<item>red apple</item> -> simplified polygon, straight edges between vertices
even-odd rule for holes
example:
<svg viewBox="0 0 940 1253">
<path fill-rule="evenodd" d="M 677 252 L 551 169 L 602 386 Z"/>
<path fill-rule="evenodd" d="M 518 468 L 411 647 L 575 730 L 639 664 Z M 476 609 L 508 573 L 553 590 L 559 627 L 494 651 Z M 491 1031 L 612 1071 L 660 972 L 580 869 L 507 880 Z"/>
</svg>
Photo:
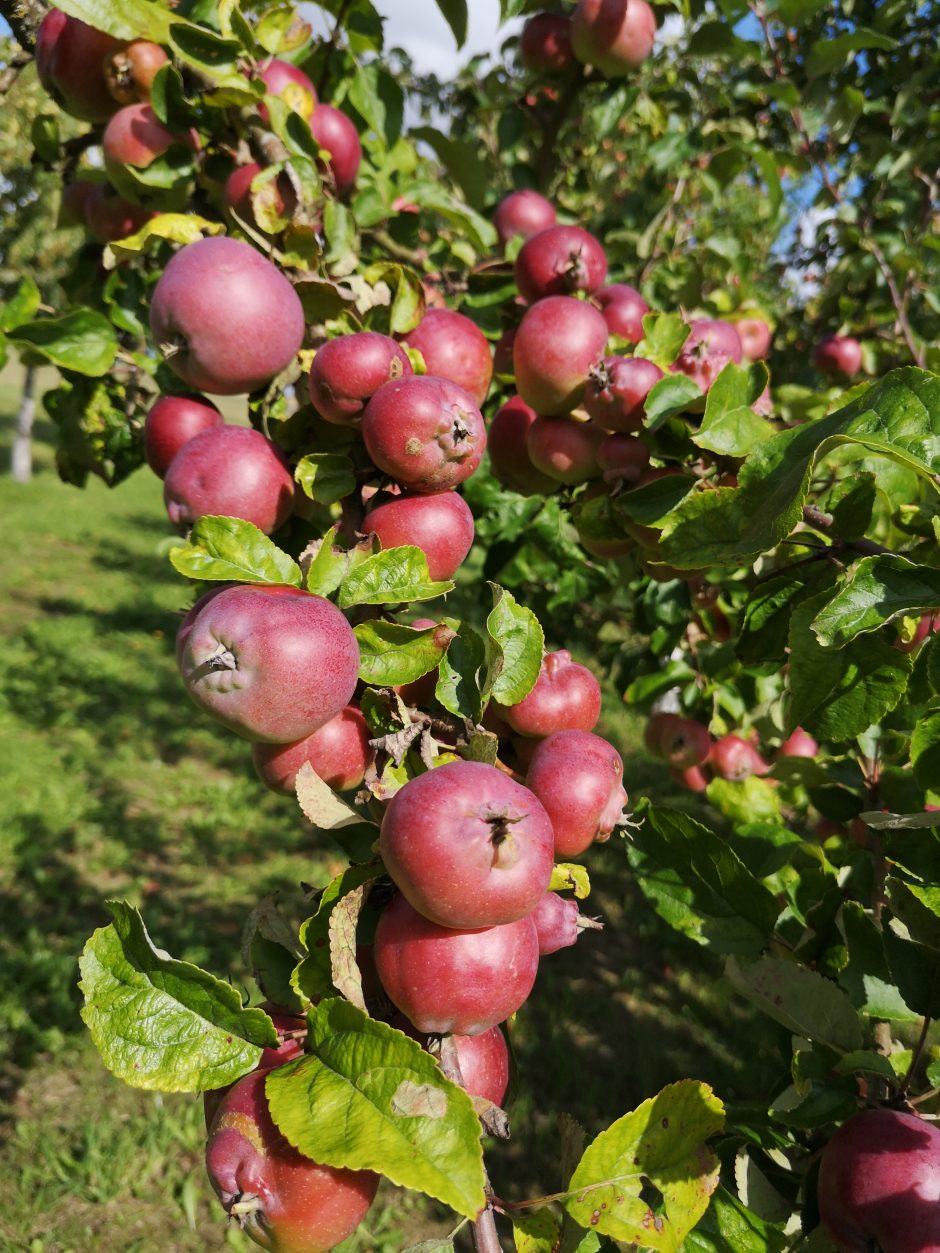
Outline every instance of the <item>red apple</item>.
<svg viewBox="0 0 940 1253">
<path fill-rule="evenodd" d="M 260 76 L 265 86 L 267 95 L 281 97 L 290 110 L 297 113 L 309 124 L 312 119 L 317 103 L 317 96 L 313 83 L 305 73 L 291 63 L 273 57 L 261 69 Z M 266 125 L 270 125 L 270 115 L 267 107 L 263 102 L 259 107 L 259 112 Z"/>
<path fill-rule="evenodd" d="M 236 166 L 226 181 L 223 193 L 223 204 L 227 213 L 237 215 L 241 222 L 260 230 L 255 215 L 254 199 L 256 195 L 265 205 L 269 205 L 280 218 L 289 218 L 296 207 L 296 195 L 289 180 L 283 173 L 264 182 L 257 192 L 252 193 L 252 184 L 263 169 L 256 161 Z"/>
<path fill-rule="evenodd" d="M 536 907 L 532 915 L 538 935 L 540 956 L 545 956 L 575 944 L 581 932 L 579 924 L 581 916 L 577 901 L 562 897 L 553 891 L 548 891 Z"/>
<path fill-rule="evenodd" d="M 114 51 L 104 59 L 103 70 L 108 89 L 115 101 L 122 105 L 129 105 L 138 102 L 149 102 L 153 81 L 159 69 L 169 61 L 168 55 L 160 45 L 144 39 L 137 39 Z"/>
<path fill-rule="evenodd" d="M 765 358 L 768 354 L 771 346 L 772 336 L 771 328 L 762 318 L 754 317 L 746 317 L 740 319 L 735 323 L 741 342 L 744 355 L 747 359 L 754 361 Z"/>
<path fill-rule="evenodd" d="M 644 744 L 647 750 L 651 755 L 659 757 L 664 756 L 664 743 L 666 736 L 674 734 L 674 729 L 682 720 L 680 716 L 673 712 L 658 711 L 652 714 L 646 724 L 644 731 Z"/>
<path fill-rule="evenodd" d="M 291 744 L 256 743 L 252 747 L 252 757 L 258 777 L 270 790 L 283 794 L 293 794 L 296 776 L 302 765 L 308 762 L 318 776 L 335 791 L 349 791 L 359 787 L 375 754 L 369 742 L 371 730 L 357 705 L 349 705 L 310 735 Z"/>
<path fill-rule="evenodd" d="M 541 738 L 561 730 L 592 731 L 598 720 L 601 710 L 601 688 L 596 678 L 588 668 L 573 661 L 569 650 L 545 653 L 536 683 L 527 695 L 515 705 L 496 707 L 499 714 L 514 732 L 524 736 Z"/>
<path fill-rule="evenodd" d="M 642 318 L 650 312 L 650 307 L 638 291 L 628 284 L 612 284 L 601 288 L 593 294 L 592 300 L 599 308 L 608 326 L 610 333 L 630 343 L 637 343 L 644 337 Z"/>
<path fill-rule="evenodd" d="M 310 373 L 309 388 L 311 401 L 321 417 L 333 423 L 353 425 L 360 421 L 367 403 L 384 383 L 411 376 L 413 372 L 409 357 L 393 338 L 374 332 L 359 332 L 330 340 L 317 350 Z"/>
<path fill-rule="evenodd" d="M 719 777 L 734 781 L 742 781 L 752 775 L 765 775 L 769 768 L 754 746 L 737 735 L 729 734 L 720 738 L 712 745 L 708 760 L 708 764 Z"/>
<path fill-rule="evenodd" d="M 183 446 L 196 436 L 213 427 L 224 425 L 224 419 L 215 405 L 202 396 L 167 395 L 159 397 L 149 411 L 144 426 L 144 443 L 145 457 L 149 466 L 160 478 L 164 478 L 173 459 Z"/>
<path fill-rule="evenodd" d="M 375 961 L 380 980 L 390 1000 L 421 1032 L 478 1036 L 509 1017 L 525 1002 L 534 984 L 538 965 L 538 936 L 531 916 L 500 926 L 470 930 L 443 928 L 419 914 L 399 892 L 381 914 L 375 936 Z"/>
<path fill-rule="evenodd" d="M 743 350 L 738 332 L 732 324 L 721 320 L 697 319 L 691 323 L 691 332 L 670 370 L 686 374 L 695 382 L 703 393 L 707 393 L 718 376 L 729 362 L 741 363 L 743 356 Z"/>
<path fill-rule="evenodd" d="M 604 430 L 623 433 L 635 433 L 643 428 L 646 398 L 656 382 L 664 376 L 662 370 L 654 363 L 642 358 L 627 358 L 607 355 L 591 369 L 585 390 L 584 407 L 594 422 Z"/>
<path fill-rule="evenodd" d="M 338 195 L 343 196 L 354 187 L 362 156 L 361 142 L 355 126 L 348 116 L 339 109 L 321 102 L 315 108 L 310 125 L 311 132 L 319 147 L 328 154 L 328 168 L 331 173 Z"/>
<path fill-rule="evenodd" d="M 480 1097 L 501 1107 L 509 1085 L 509 1052 L 503 1032 L 499 1026 L 495 1026 L 476 1036 L 453 1035 L 464 1088 L 470 1095 Z"/>
<path fill-rule="evenodd" d="M 527 239 L 556 223 L 556 211 L 551 202 L 534 190 L 522 189 L 508 194 L 497 206 L 493 219 L 500 241 L 504 245 L 518 234 Z"/>
<path fill-rule="evenodd" d="M 526 776 L 526 783 L 542 803 L 551 820 L 555 834 L 555 851 L 557 858 L 581 855 L 595 840 L 606 841 L 622 817 L 627 795 L 622 785 L 624 763 L 615 749 L 601 737 L 581 730 L 563 730 L 548 736 L 536 749 Z"/>
<path fill-rule="evenodd" d="M 507 378 L 513 378 L 513 353 L 517 327 L 512 327 L 503 332 L 495 346 L 493 360 L 494 372 L 498 377 Z"/>
<path fill-rule="evenodd" d="M 131 203 L 113 192 L 105 184 L 93 186 L 86 196 L 84 206 L 85 220 L 89 231 L 98 242 L 103 244 L 126 238 L 140 230 L 146 222 L 155 216 L 153 211 Z"/>
<path fill-rule="evenodd" d="M 622 484 L 629 487 L 635 486 L 649 465 L 650 451 L 646 444 L 634 435 L 620 434 L 612 434 L 607 436 L 599 446 L 597 453 L 597 461 L 602 470 L 605 482 Z"/>
<path fill-rule="evenodd" d="M 781 744 L 777 752 L 778 758 L 800 757 L 814 759 L 819 753 L 819 743 L 799 726 Z"/>
<path fill-rule="evenodd" d="M 940 614 L 924 614 L 920 618 L 912 638 L 907 641 L 897 639 L 894 643 L 894 648 L 903 653 L 914 652 L 928 635 L 940 629 Z"/>
<path fill-rule="evenodd" d="M 449 380 L 465 390 L 473 399 L 477 406 L 482 406 L 489 390 L 493 372 L 493 359 L 488 341 L 474 323 L 463 315 L 448 309 L 430 309 L 425 314 L 420 324 L 405 337 L 405 343 L 421 352 L 428 374 Z"/>
<path fill-rule="evenodd" d="M 362 526 L 363 534 L 377 534 L 383 548 L 412 545 L 421 549 L 427 557 L 431 580 L 449 580 L 454 576 L 469 552 L 474 538 L 474 522 L 472 513 L 463 498 L 453 490 L 429 496 L 399 496 L 368 511 Z"/>
<path fill-rule="evenodd" d="M 676 783 L 687 790 L 697 793 L 703 793 L 707 790 L 709 778 L 701 766 L 692 766 L 683 770 L 677 769 L 670 770 L 671 776 Z"/>
<path fill-rule="evenodd" d="M 652 51 L 656 33 L 656 20 L 652 8 L 643 0 L 580 0 L 572 16 L 572 44 L 575 57 L 583 63 L 592 65 L 607 77 L 623 76 L 638 68 Z"/>
<path fill-rule="evenodd" d="M 164 499 L 170 521 L 177 526 L 191 526 L 202 516 L 219 515 L 240 518 L 253 523 L 267 535 L 283 526 L 293 510 L 295 487 L 289 466 L 280 450 L 258 430 L 224 425 L 213 426 L 185 443 L 173 459 L 166 473 Z"/>
<path fill-rule="evenodd" d="M 603 357 L 608 335 L 608 328 L 603 316 L 589 304 L 567 296 L 553 296 L 539 302 L 526 312 L 518 329 L 514 345 L 514 370 L 517 389 L 522 399 L 539 414 L 567 414 L 581 403 L 591 368 Z"/>
<path fill-rule="evenodd" d="M 86 204 L 91 194 L 96 191 L 98 184 L 86 179 L 78 179 L 65 185 L 62 191 L 58 223 L 60 227 L 86 226 Z"/>
<path fill-rule="evenodd" d="M 813 359 L 815 366 L 821 373 L 838 378 L 850 379 L 858 373 L 862 364 L 862 351 L 860 343 L 853 337 L 834 335 L 821 341 L 814 350 Z"/>
<path fill-rule="evenodd" d="M 175 144 L 184 144 L 191 147 L 193 143 L 192 135 L 182 137 L 174 134 L 161 123 L 148 103 L 136 103 L 120 108 L 111 118 L 104 131 L 102 142 L 105 165 L 112 183 L 119 187 L 126 179 L 122 167 L 129 166 L 138 169 L 145 169 Z"/>
<path fill-rule="evenodd" d="M 675 769 L 682 771 L 701 766 L 709 759 L 712 749 L 712 740 L 707 727 L 697 721 L 679 716 L 664 728 L 659 738 L 660 753 Z"/>
<path fill-rule="evenodd" d="M 607 270 L 607 262 L 602 246 L 593 235 L 579 227 L 555 225 L 527 239 L 517 255 L 514 268 L 516 283 L 523 298 L 531 304 L 550 296 L 564 296 L 577 291 L 592 292 L 603 285 Z"/>
<path fill-rule="evenodd" d="M 222 724 L 248 740 L 284 744 L 301 740 L 331 720 L 350 702 L 358 680 L 359 652 L 357 641 L 345 617 L 331 602 L 296 588 L 264 585 L 237 585 L 211 591 L 193 608 L 181 627 L 176 645 L 180 670 L 191 698 Z"/>
<path fill-rule="evenodd" d="M 492 420 L 488 433 L 488 451 L 491 468 L 496 478 L 505 486 L 523 495 L 547 495 L 557 490 L 558 482 L 535 468 L 528 453 L 527 434 L 536 419 L 536 413 L 516 394 L 500 408 Z"/>
<path fill-rule="evenodd" d="M 567 417 L 541 415 L 536 418 L 527 431 L 526 445 L 530 461 L 537 470 L 560 483 L 576 485 L 600 476 L 601 471 L 597 459 L 598 449 L 605 436 L 594 427 Z"/>
<path fill-rule="evenodd" d="M 517 921 L 530 913 L 548 888 L 553 862 L 553 835 L 551 823 L 536 796 L 494 766 L 479 762 L 456 760 L 411 779 L 392 798 L 385 809 L 379 839 L 380 853 L 390 876 L 413 907 L 438 926 L 459 929 L 494 927 Z"/>
<path fill-rule="evenodd" d="M 302 344 L 305 329 L 302 304 L 292 285 L 273 263 L 247 244 L 227 237 L 206 238 L 183 247 L 169 262 L 153 293 L 149 324 L 158 347 L 174 371 L 194 390 L 216 394 L 235 394 L 254 391 L 266 385 L 291 362 Z"/>
<path fill-rule="evenodd" d="M 549 76 L 561 74 L 570 67 L 574 60 L 571 44 L 571 21 L 565 14 L 543 12 L 534 15 L 527 20 L 521 33 L 519 46 L 520 58 L 525 68 L 534 74 Z"/>
<path fill-rule="evenodd" d="M 117 39 L 53 8 L 46 13 L 38 29 L 35 49 L 36 67 L 41 84 L 65 112 L 76 118 L 91 122 L 106 122 L 118 105 L 109 92 L 103 67 L 105 58 L 123 46 Z"/>
</svg>

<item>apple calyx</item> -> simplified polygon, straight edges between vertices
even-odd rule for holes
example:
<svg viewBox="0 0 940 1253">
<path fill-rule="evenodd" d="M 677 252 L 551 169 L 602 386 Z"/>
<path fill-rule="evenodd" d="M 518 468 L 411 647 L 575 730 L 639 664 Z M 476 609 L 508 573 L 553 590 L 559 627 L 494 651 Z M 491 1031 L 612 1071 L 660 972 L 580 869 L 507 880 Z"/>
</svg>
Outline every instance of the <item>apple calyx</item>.
<svg viewBox="0 0 940 1253">
<path fill-rule="evenodd" d="M 180 353 L 185 353 L 188 349 L 188 344 L 185 338 L 180 335 L 176 335 L 172 340 L 162 341 L 157 345 L 159 351 L 164 361 L 168 362 Z"/>
<path fill-rule="evenodd" d="M 263 1212 L 263 1202 L 257 1194 L 251 1193 L 242 1193 L 237 1195 L 235 1199 L 228 1208 L 229 1216 L 237 1221 L 240 1228 L 244 1228 Z"/>
<path fill-rule="evenodd" d="M 514 864 L 516 859 L 511 853 L 511 843 L 508 849 L 506 846 L 512 835 L 512 826 L 522 821 L 526 816 L 508 808 L 488 808 L 482 817 L 490 828 L 490 838 L 493 848 L 492 867 L 504 867 Z"/>
</svg>

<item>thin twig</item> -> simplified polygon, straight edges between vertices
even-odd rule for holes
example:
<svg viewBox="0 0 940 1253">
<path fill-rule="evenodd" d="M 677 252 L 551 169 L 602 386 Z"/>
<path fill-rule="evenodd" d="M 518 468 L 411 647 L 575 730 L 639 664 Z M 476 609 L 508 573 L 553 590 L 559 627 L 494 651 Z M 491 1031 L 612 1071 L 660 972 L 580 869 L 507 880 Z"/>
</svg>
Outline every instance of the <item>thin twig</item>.
<svg viewBox="0 0 940 1253">
<path fill-rule="evenodd" d="M 913 1052 L 911 1061 L 907 1071 L 901 1082 L 898 1093 L 899 1096 L 905 1096 L 909 1088 L 924 1051 L 930 1026 L 932 1020 L 930 1015 L 925 1015 L 921 1032 L 916 1046 Z"/>
</svg>

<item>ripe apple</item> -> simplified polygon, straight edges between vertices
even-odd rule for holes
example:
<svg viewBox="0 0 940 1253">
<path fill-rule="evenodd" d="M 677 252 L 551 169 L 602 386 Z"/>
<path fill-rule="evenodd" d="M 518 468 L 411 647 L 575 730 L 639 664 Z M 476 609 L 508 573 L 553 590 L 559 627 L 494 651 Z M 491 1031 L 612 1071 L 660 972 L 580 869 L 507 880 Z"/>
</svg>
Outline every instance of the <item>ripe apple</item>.
<svg viewBox="0 0 940 1253">
<path fill-rule="evenodd" d="M 255 1071 L 266 1071 L 277 1068 L 304 1055 L 302 1040 L 306 1033 L 307 1023 L 306 1018 L 293 1015 L 266 1002 L 259 1006 L 268 1013 L 277 1031 L 280 1042 L 277 1046 L 264 1046 Z M 234 1085 L 229 1083 L 225 1087 L 204 1091 L 203 1098 L 206 1129 L 210 1128 L 216 1112 L 221 1102 Z"/>
<path fill-rule="evenodd" d="M 608 337 L 607 324 L 600 312 L 587 303 L 568 296 L 552 296 L 533 305 L 522 318 L 514 343 L 514 370 L 517 389 L 523 400 L 539 414 L 565 414 L 576 408 L 583 398 L 590 370 L 603 357 Z"/>
<path fill-rule="evenodd" d="M 894 648 L 903 653 L 914 652 L 928 635 L 940 629 L 940 614 L 925 614 L 921 616 L 912 638 L 907 641 L 898 638 L 894 643 Z"/>
<path fill-rule="evenodd" d="M 237 215 L 240 221 L 259 230 L 253 200 L 254 196 L 259 197 L 264 205 L 269 205 L 279 217 L 289 218 L 296 207 L 296 195 L 288 178 L 281 174 L 274 179 L 266 181 L 256 193 L 252 193 L 252 183 L 263 169 L 257 162 L 249 162 L 234 169 L 225 183 L 223 194 L 223 204 L 226 212 Z"/>
<path fill-rule="evenodd" d="M 838 378 L 850 379 L 859 372 L 862 362 L 862 351 L 860 343 L 854 337 L 834 335 L 821 341 L 814 349 L 813 360 L 816 367 L 821 373 Z"/>
<path fill-rule="evenodd" d="M 211 591 L 197 603 L 184 620 L 177 639 L 177 657 L 183 680 L 192 699 L 222 724 L 247 740 L 284 744 L 303 739 L 332 719 L 350 702 L 358 680 L 359 646 L 346 618 L 331 602 L 296 588 L 265 585 L 234 585 Z"/>
<path fill-rule="evenodd" d="M 677 769 L 670 770 L 671 776 L 676 783 L 687 790 L 697 793 L 703 793 L 707 790 L 709 779 L 704 769 L 699 766 L 692 766 L 683 770 Z"/>
<path fill-rule="evenodd" d="M 493 418 L 488 431 L 488 451 L 491 468 L 496 478 L 505 486 L 523 495 L 547 495 L 557 490 L 558 482 L 535 468 L 528 453 L 527 434 L 536 419 L 535 411 L 515 394 L 501 407 Z"/>
<path fill-rule="evenodd" d="M 291 744 L 255 743 L 252 747 L 252 757 L 258 777 L 270 790 L 283 794 L 293 794 L 296 776 L 302 765 L 308 762 L 320 778 L 336 791 L 349 791 L 359 787 L 375 754 L 369 742 L 371 730 L 357 705 L 349 705 L 310 735 Z"/>
<path fill-rule="evenodd" d="M 718 739 L 712 746 L 708 758 L 708 762 L 715 774 L 724 779 L 735 781 L 742 781 L 752 775 L 765 775 L 769 768 L 755 747 L 749 742 L 734 734 L 729 734 Z"/>
<path fill-rule="evenodd" d="M 553 865 L 553 834 L 551 822 L 535 795 L 497 768 L 482 762 L 454 761 L 410 779 L 391 799 L 384 812 L 378 845 L 388 873 L 414 909 L 439 926 L 458 929 L 494 927 L 516 921 L 530 914 L 548 887 Z"/>
<path fill-rule="evenodd" d="M 573 660 L 568 650 L 545 653 L 535 685 L 520 702 L 510 706 L 496 705 L 497 711 L 513 731 L 524 736 L 541 738 L 561 730 L 592 731 L 598 720 L 601 710 L 601 690 L 597 679 L 589 669 Z"/>
<path fill-rule="evenodd" d="M 473 516 L 464 499 L 453 490 L 429 496 L 398 496 L 368 511 L 362 525 L 363 534 L 377 534 L 383 549 L 407 545 L 417 546 L 426 554 L 431 580 L 450 580 L 464 561 L 472 546 L 475 531 Z"/>
<path fill-rule="evenodd" d="M 472 1096 L 478 1096 L 500 1107 L 508 1090 L 510 1073 L 508 1048 L 501 1027 L 495 1026 L 476 1036 L 456 1035 L 452 1037 L 456 1050 L 464 1088 Z"/>
<path fill-rule="evenodd" d="M 226 237 L 205 238 L 183 247 L 168 263 L 151 298 L 150 323 L 156 344 L 175 373 L 196 391 L 227 395 L 254 391 L 266 385 L 292 361 L 303 341 L 305 329 L 303 307 L 292 285 L 276 266 L 248 244 Z"/>
<path fill-rule="evenodd" d="M 561 74 L 571 66 L 574 59 L 571 44 L 571 21 L 565 14 L 542 12 L 534 15 L 527 20 L 521 33 L 519 47 L 520 58 L 525 68 L 534 74 L 548 76 Z"/>
<path fill-rule="evenodd" d="M 520 235 L 527 239 L 556 223 L 556 212 L 554 206 L 543 196 L 531 189 L 520 189 L 509 194 L 500 202 L 494 213 L 493 222 L 501 243 L 505 246 L 514 236 Z"/>
<path fill-rule="evenodd" d="M 594 422 L 604 430 L 629 434 L 643 429 L 646 398 L 656 382 L 664 376 L 662 370 L 654 363 L 643 358 L 627 358 L 607 355 L 591 369 L 585 390 L 584 407 Z"/>
<path fill-rule="evenodd" d="M 85 221 L 89 231 L 98 242 L 103 244 L 126 238 L 140 230 L 143 225 L 155 215 L 153 211 L 131 203 L 112 191 L 108 186 L 101 184 L 94 186 L 86 195 L 84 205 Z"/>
<path fill-rule="evenodd" d="M 89 122 L 102 122 L 107 120 L 118 106 L 109 91 L 103 67 L 104 59 L 124 45 L 118 40 L 54 8 L 48 11 L 40 24 L 36 37 L 35 56 L 38 76 L 43 87 L 63 110 L 71 116 Z"/>
<path fill-rule="evenodd" d="M 604 75 L 610 77 L 622 76 L 639 67 L 652 51 L 656 33 L 656 20 L 652 8 L 643 0 L 580 0 L 572 16 L 572 44 L 575 57 L 583 63 L 592 65 Z"/>
<path fill-rule="evenodd" d="M 135 103 L 118 109 L 106 126 L 102 139 L 102 147 L 106 170 L 111 181 L 120 190 L 133 185 L 128 179 L 123 167 L 128 166 L 144 170 L 176 143 L 192 147 L 194 142 L 192 135 L 180 136 L 173 133 L 160 122 L 149 103 Z"/>
<path fill-rule="evenodd" d="M 289 466 L 280 450 L 261 433 L 252 429 L 221 424 L 213 426 L 186 442 L 173 459 L 166 473 L 164 499 L 170 521 L 177 526 L 191 526 L 202 516 L 219 515 L 240 518 L 253 523 L 267 535 L 283 526 L 293 510 L 295 487 Z"/>
<path fill-rule="evenodd" d="M 312 119 L 317 103 L 317 96 L 313 83 L 305 73 L 291 63 L 273 57 L 261 69 L 260 76 L 265 86 L 266 95 L 281 97 L 290 110 L 297 113 L 309 124 Z M 259 112 L 266 125 L 270 125 L 270 114 L 266 105 L 262 102 L 259 106 Z"/>
<path fill-rule="evenodd" d="M 348 116 L 339 109 L 321 102 L 317 104 L 310 122 L 311 133 L 321 149 L 328 154 L 327 166 L 332 176 L 338 195 L 344 196 L 354 187 L 362 156 L 361 142 L 355 126 Z"/>
<path fill-rule="evenodd" d="M 482 406 L 489 390 L 493 372 L 493 359 L 488 341 L 471 319 L 450 309 L 429 309 L 419 325 L 405 337 L 405 343 L 421 352 L 429 375 L 449 380 L 465 390 L 472 398 L 477 406 Z"/>
<path fill-rule="evenodd" d="M 646 749 L 652 756 L 663 757 L 665 753 L 664 746 L 666 737 L 674 735 L 675 729 L 682 720 L 681 716 L 673 712 L 658 711 L 650 715 L 644 730 L 644 744 Z"/>
<path fill-rule="evenodd" d="M 681 372 L 690 377 L 699 387 L 703 394 L 708 391 L 721 372 L 729 362 L 741 363 L 743 356 L 743 350 L 737 330 L 731 323 L 714 319 L 696 319 L 691 324 L 691 332 L 671 368 L 672 372 Z"/>
<path fill-rule="evenodd" d="M 607 270 L 607 260 L 601 244 L 593 235 L 578 226 L 550 226 L 525 241 L 516 258 L 514 269 L 515 280 L 522 296 L 530 305 L 549 296 L 563 296 L 578 291 L 593 292 L 603 285 Z"/>
<path fill-rule="evenodd" d="M 366 1215 L 378 1188 L 379 1177 L 372 1172 L 335 1168 L 317 1164 L 290 1145 L 273 1122 L 264 1089 L 268 1071 L 255 1071 L 238 1081 L 221 1101 L 211 1125 L 206 1150 L 206 1165 L 210 1181 L 227 1213 L 237 1217 L 242 1229 L 257 1243 L 278 1253 L 326 1253 L 353 1233 Z"/>
<path fill-rule="evenodd" d="M 936 1253 L 940 1246 L 940 1128 L 909 1113 L 882 1108 L 864 1110 L 847 1121 L 827 1143 L 821 1159 L 818 1184 L 819 1213 L 826 1231 L 840 1252 L 880 1248 L 885 1253 Z"/>
<path fill-rule="evenodd" d="M 481 929 L 459 930 L 442 927 L 420 915 L 399 892 L 380 916 L 375 937 L 374 958 L 381 983 L 390 1000 L 421 1032 L 478 1036 L 509 1017 L 525 1002 L 534 984 L 538 965 L 538 937 L 531 915 L 504 925 Z"/>
<path fill-rule="evenodd" d="M 149 102 L 153 81 L 159 69 L 169 61 L 168 55 L 160 45 L 145 39 L 137 39 L 115 50 L 104 59 L 104 75 L 110 95 L 121 105 L 129 105 L 138 102 Z"/>
<path fill-rule="evenodd" d="M 526 437 L 526 446 L 530 460 L 537 470 L 560 483 L 576 485 L 600 476 L 601 471 L 597 459 L 598 448 L 604 437 L 603 432 L 588 424 L 567 417 L 538 415 L 529 428 Z"/>
<path fill-rule="evenodd" d="M 814 759 L 819 753 L 819 743 L 801 727 L 797 727 L 781 744 L 777 752 L 778 758 L 785 758 L 800 757 Z"/>
<path fill-rule="evenodd" d="M 765 358 L 768 354 L 771 346 L 772 336 L 771 327 L 760 317 L 746 317 L 740 319 L 735 323 L 741 342 L 744 355 L 747 359 L 754 361 Z"/>
<path fill-rule="evenodd" d="M 709 759 L 712 751 L 712 740 L 707 727 L 697 721 L 679 716 L 663 730 L 659 741 L 661 753 L 672 767 L 680 771 L 701 766 Z"/>
<path fill-rule="evenodd" d="M 58 226 L 65 227 L 86 226 L 86 204 L 89 197 L 99 185 L 89 179 L 77 179 L 63 186 L 58 222 Z"/>
<path fill-rule="evenodd" d="M 476 471 L 485 450 L 486 434 L 482 416 L 471 398 L 464 390 L 448 380 L 427 375 L 409 377 L 384 384 L 368 403 L 362 417 L 362 433 L 367 452 L 374 463 L 404 489 L 424 494 L 432 494 L 453 489 Z"/>
<path fill-rule="evenodd" d="M 409 357 L 393 338 L 374 332 L 358 332 L 330 340 L 317 350 L 309 376 L 310 398 L 319 415 L 329 422 L 352 425 L 360 421 L 367 403 L 384 383 L 411 376 L 413 372 Z"/>
<path fill-rule="evenodd" d="M 634 435 L 620 434 L 615 433 L 607 436 L 599 446 L 597 453 L 597 461 L 602 470 L 605 482 L 631 487 L 636 485 L 649 464 L 650 452 L 646 444 Z"/>
<path fill-rule="evenodd" d="M 565 898 L 552 891 L 548 891 L 536 907 L 532 915 L 538 935 L 540 956 L 545 956 L 575 944 L 581 932 L 580 920 L 581 916 L 577 902 L 573 899 Z"/>
<path fill-rule="evenodd" d="M 650 312 L 650 307 L 638 291 L 628 284 L 612 284 L 601 288 L 593 294 L 592 300 L 599 308 L 608 326 L 610 333 L 630 343 L 637 343 L 644 337 L 642 318 Z"/>
<path fill-rule="evenodd" d="M 627 795 L 622 785 L 623 763 L 618 753 L 607 741 L 592 733 L 579 730 L 563 730 L 550 735 L 535 749 L 525 782 L 542 803 L 551 820 L 555 834 L 555 853 L 557 857 L 571 857 L 583 853 L 594 840 L 606 841 L 622 817 Z"/>
<path fill-rule="evenodd" d="M 167 395 L 159 397 L 147 414 L 144 426 L 144 443 L 145 457 L 150 467 L 162 480 L 174 458 L 183 446 L 196 436 L 213 427 L 224 425 L 224 419 L 215 405 L 204 397 L 193 395 Z"/>
</svg>

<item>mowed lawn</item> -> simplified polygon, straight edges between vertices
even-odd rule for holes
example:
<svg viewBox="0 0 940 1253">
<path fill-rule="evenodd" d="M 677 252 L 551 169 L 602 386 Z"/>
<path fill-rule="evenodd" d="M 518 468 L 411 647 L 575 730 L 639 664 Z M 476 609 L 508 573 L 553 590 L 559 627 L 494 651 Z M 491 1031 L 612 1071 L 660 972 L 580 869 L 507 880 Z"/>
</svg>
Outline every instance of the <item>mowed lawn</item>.
<svg viewBox="0 0 940 1253">
<path fill-rule="evenodd" d="M 255 1247 L 223 1218 L 203 1173 L 203 1110 L 199 1098 L 133 1092 L 106 1073 L 78 1015 L 77 959 L 87 935 L 109 920 L 103 901 L 120 896 L 141 907 L 155 944 L 245 986 L 238 941 L 246 915 L 262 894 L 279 891 L 286 911 L 302 918 L 298 883 L 324 884 L 343 862 L 337 849 L 312 835 L 291 800 L 269 795 L 254 778 L 247 745 L 210 724 L 187 702 L 172 659 L 175 626 L 188 601 L 187 587 L 167 563 L 160 485 L 146 469 L 112 492 L 95 480 L 84 492 L 60 483 L 53 468 L 48 427 L 40 423 L 36 478 L 28 485 L 14 484 L 6 472 L 17 381 L 7 370 L 0 385 L 0 510 L 5 538 L 0 555 L 0 962 L 0 1175 L 6 1182 L 0 1217 L 0 1249 L 44 1253 L 190 1253 Z M 588 857 L 595 888 L 587 910 L 604 918 L 606 930 L 545 961 L 533 998 L 512 1032 L 520 1069 L 511 1143 L 492 1148 L 491 1171 L 497 1191 L 516 1200 L 558 1188 L 557 1116 L 569 1112 L 592 1134 L 668 1082 L 687 1076 L 709 1080 L 726 1099 L 756 1095 L 756 1050 L 741 1046 L 749 1021 L 718 980 L 718 964 L 658 921 L 632 882 L 621 840 L 615 839 Z M 385 1184 L 370 1218 L 343 1250 L 392 1252 L 451 1228 L 451 1215 Z M 603 726 L 625 755 L 628 790 L 635 796 L 667 783 L 638 748 L 638 726 L 611 690 Z"/>
</svg>

